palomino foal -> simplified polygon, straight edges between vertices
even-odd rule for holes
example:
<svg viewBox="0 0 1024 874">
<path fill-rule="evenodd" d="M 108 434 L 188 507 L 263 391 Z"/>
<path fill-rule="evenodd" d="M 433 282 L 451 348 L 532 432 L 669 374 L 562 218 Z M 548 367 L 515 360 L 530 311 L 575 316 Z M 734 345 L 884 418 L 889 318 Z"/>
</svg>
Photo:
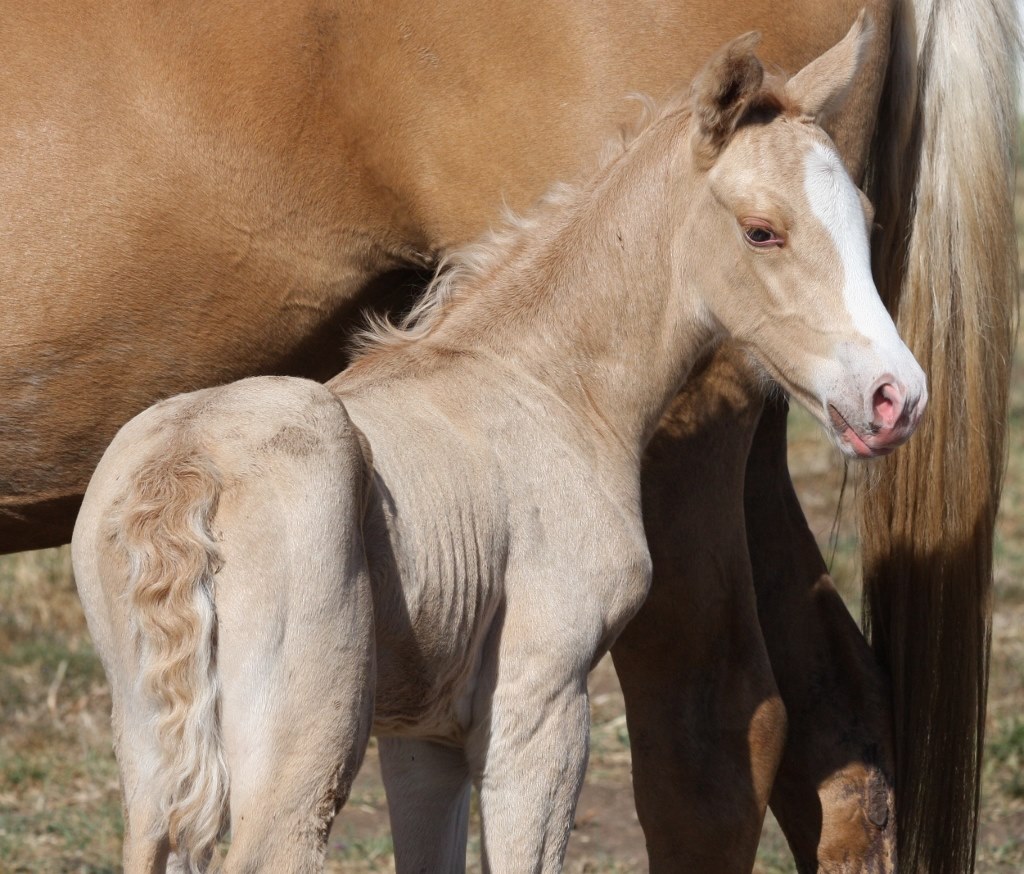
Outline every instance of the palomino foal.
<svg viewBox="0 0 1024 874">
<path fill-rule="evenodd" d="M 849 455 L 886 453 L 910 435 L 925 404 L 925 376 L 899 338 L 871 283 L 865 210 L 830 141 L 812 119 L 838 107 L 856 70 L 865 29 L 860 21 L 842 42 L 786 83 L 766 84 L 749 35 L 726 46 L 701 73 L 687 99 L 664 110 L 584 187 L 560 192 L 532 216 L 463 254 L 438 281 L 408 330 L 380 330 L 358 362 L 326 386 L 297 379 L 259 378 L 172 398 L 137 416 L 118 433 L 92 479 L 74 537 L 75 572 L 90 626 L 110 679 L 126 818 L 124 860 L 127 872 L 160 871 L 169 861 L 203 869 L 230 823 L 226 871 L 316 871 L 322 864 L 326 835 L 360 762 L 371 727 L 379 734 L 399 871 L 439 872 L 463 869 L 469 786 L 479 788 L 487 865 L 498 872 L 556 871 L 561 865 L 588 754 L 587 674 L 646 596 L 651 571 L 640 511 L 639 460 L 653 427 L 697 360 L 730 336 L 812 411 Z"/>
</svg>

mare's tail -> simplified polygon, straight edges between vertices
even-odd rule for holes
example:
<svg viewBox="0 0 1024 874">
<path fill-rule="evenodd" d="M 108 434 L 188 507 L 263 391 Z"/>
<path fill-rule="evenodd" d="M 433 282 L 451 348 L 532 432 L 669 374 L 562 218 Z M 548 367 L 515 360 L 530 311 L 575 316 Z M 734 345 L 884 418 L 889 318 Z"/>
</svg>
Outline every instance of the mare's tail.
<svg viewBox="0 0 1024 874">
<path fill-rule="evenodd" d="M 122 537 L 130 561 L 129 598 L 139 639 L 142 692 L 156 702 L 158 717 L 154 727 L 162 761 L 155 770 L 159 785 L 153 788 L 164 810 L 172 849 L 178 852 L 189 870 L 206 867 L 227 824 L 228 774 L 221 741 L 218 708 L 219 693 L 215 661 L 216 617 L 213 588 L 220 557 L 210 529 L 221 488 L 218 472 L 212 460 L 198 450 L 181 443 L 169 456 L 155 456 L 134 474 L 125 498 Z"/>
<path fill-rule="evenodd" d="M 1017 270 L 1012 191 L 1016 119 L 1015 82 L 1018 36 L 1012 0 L 897 0 L 891 61 L 872 156 L 871 191 L 882 229 L 876 264 L 879 286 L 905 340 L 929 375 L 931 401 L 921 429 L 905 448 L 870 469 L 863 489 L 860 518 L 864 560 L 866 618 L 875 648 L 890 675 L 893 698 L 900 869 L 908 874 L 972 872 L 975 852 L 989 654 L 993 531 L 1005 461 L 1008 385 L 1017 314 Z"/>
</svg>

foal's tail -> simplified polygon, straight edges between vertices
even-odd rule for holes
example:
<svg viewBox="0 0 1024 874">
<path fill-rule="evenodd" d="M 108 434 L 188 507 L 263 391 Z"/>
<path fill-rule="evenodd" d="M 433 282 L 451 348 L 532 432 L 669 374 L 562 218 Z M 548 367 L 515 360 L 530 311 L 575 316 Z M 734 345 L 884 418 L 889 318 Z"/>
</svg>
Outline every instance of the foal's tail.
<svg viewBox="0 0 1024 874">
<path fill-rule="evenodd" d="M 989 657 L 993 530 L 1004 469 L 1009 375 L 1017 316 L 1016 246 L 1012 197 L 1016 118 L 1015 81 L 1018 35 L 1012 0 L 897 0 L 891 63 L 881 107 L 872 162 L 872 193 L 882 230 L 876 268 L 879 284 L 903 336 L 929 376 L 931 401 L 922 426 L 907 447 L 869 470 L 861 507 L 866 615 L 874 646 L 892 678 L 900 871 L 944 874 L 973 871 Z"/>
<path fill-rule="evenodd" d="M 221 489 L 220 478 L 213 461 L 199 450 L 182 444 L 169 455 L 154 457 L 135 473 L 125 498 L 122 537 L 130 562 L 129 588 L 133 616 L 141 643 L 140 655 L 142 691 L 156 702 L 159 714 L 155 726 L 160 758 L 154 791 L 161 800 L 172 848 L 180 854 L 188 870 L 198 870 L 210 860 L 227 823 L 228 773 L 221 742 L 218 708 L 219 692 L 215 661 L 216 619 L 213 588 L 220 557 L 210 529 Z"/>
</svg>

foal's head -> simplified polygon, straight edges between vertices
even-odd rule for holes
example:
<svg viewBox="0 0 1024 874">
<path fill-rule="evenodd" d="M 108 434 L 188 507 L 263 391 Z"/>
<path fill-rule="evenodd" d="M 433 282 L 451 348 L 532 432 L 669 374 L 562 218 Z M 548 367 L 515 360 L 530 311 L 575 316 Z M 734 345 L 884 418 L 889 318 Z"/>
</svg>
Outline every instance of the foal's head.
<svg viewBox="0 0 1024 874">
<path fill-rule="evenodd" d="M 753 55 L 756 35 L 743 36 L 720 50 L 696 80 L 692 93 L 692 145 L 697 166 L 706 183 L 698 212 L 699 231 L 687 228 L 676 241 L 676 247 L 704 247 L 700 240 L 715 241 L 698 255 L 701 284 L 707 291 L 711 315 L 832 432 L 845 454 L 866 457 L 886 453 L 910 437 L 928 399 L 924 373 L 897 333 L 872 281 L 869 248 L 870 205 L 851 181 L 835 148 L 817 121 L 840 110 L 859 66 L 866 29 L 862 16 L 841 42 L 784 83 L 766 85 L 760 61 Z"/>
</svg>

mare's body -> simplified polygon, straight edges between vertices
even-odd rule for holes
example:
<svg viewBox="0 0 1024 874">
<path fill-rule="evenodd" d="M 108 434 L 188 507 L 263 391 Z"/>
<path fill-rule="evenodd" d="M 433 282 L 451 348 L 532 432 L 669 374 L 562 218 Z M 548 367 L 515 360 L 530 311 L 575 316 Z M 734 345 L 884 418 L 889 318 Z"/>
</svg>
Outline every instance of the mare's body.
<svg viewBox="0 0 1024 874">
<path fill-rule="evenodd" d="M 418 268 L 493 222 L 502 199 L 521 209 L 555 178 L 574 178 L 630 107 L 613 98 L 636 90 L 660 97 L 724 40 L 755 26 L 765 32 L 765 58 L 793 71 L 838 38 L 861 4 L 794 0 L 770 6 L 683 2 L 649 8 L 632 3 L 464 3 L 202 2 L 168 6 L 93 2 L 74 9 L 45 1 L 3 5 L 0 89 L 0 295 L 8 341 L 0 345 L 0 550 L 9 551 L 65 542 L 91 469 L 120 424 L 158 398 L 262 371 L 328 377 L 342 365 L 341 333 L 364 303 L 387 305 L 406 297 L 393 268 Z M 968 869 L 985 659 L 986 592 L 1002 450 L 1015 261 L 1009 187 L 1013 55 L 1009 4 L 878 2 L 868 3 L 877 27 L 865 78 L 832 129 L 855 180 L 865 168 L 874 135 L 882 289 L 942 391 L 925 440 L 894 460 L 872 490 L 867 566 L 883 654 L 894 677 L 898 765 L 916 800 L 903 808 L 903 835 L 927 849 L 931 870 Z M 880 672 L 836 595 L 790 490 L 783 458 L 784 412 L 766 411 L 739 357 L 722 354 L 675 408 L 649 454 L 644 512 L 656 563 L 653 598 L 615 650 L 629 710 L 639 808 L 655 866 L 728 866 L 755 842 L 775 767 L 774 738 L 786 730 L 776 691 L 786 703 L 790 741 L 772 802 L 804 868 L 887 854 L 892 842 L 890 708 Z M 746 656 L 763 629 L 775 676 Z M 758 586 L 761 628 L 747 611 L 752 577 Z M 678 543 L 706 544 L 683 568 Z M 701 762 L 702 791 L 687 789 L 694 762 Z M 681 504 L 680 481 L 690 482 L 693 507 Z M 930 635 L 907 633 L 926 614 Z"/>
</svg>

